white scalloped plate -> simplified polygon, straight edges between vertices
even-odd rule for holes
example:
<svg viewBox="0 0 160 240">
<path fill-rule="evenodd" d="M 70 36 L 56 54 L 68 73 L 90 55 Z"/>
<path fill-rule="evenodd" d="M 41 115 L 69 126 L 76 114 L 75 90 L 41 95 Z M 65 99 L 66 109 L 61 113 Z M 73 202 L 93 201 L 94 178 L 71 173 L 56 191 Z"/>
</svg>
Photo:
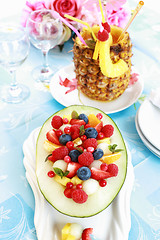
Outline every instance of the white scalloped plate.
<svg viewBox="0 0 160 240">
<path fill-rule="evenodd" d="M 26 140 L 23 146 L 24 158 L 24 165 L 26 169 L 26 176 L 29 183 L 33 191 L 35 199 L 35 210 L 34 221 L 37 234 L 38 240 L 60 240 L 61 229 L 66 223 L 71 222 L 76 222 L 81 224 L 84 228 L 89 227 L 93 227 L 96 240 L 115 240 L 119 239 L 128 240 L 128 236 L 130 229 L 131 225 L 130 212 L 130 199 L 134 178 L 133 167 L 131 163 L 131 155 L 128 151 L 128 166 L 126 179 L 124 184 L 122 188 L 117 196 L 107 209 L 96 215 L 88 218 L 80 218 L 70 217 L 60 213 L 49 204 L 39 190 L 36 178 L 35 172 L 35 168 L 36 162 L 35 163 L 36 151 L 36 142 L 37 138 L 40 128 L 36 128 L 30 135 Z"/>
<path fill-rule="evenodd" d="M 79 96 L 78 95 L 78 90 L 76 89 L 66 94 L 67 88 L 59 84 L 60 79 L 58 78 L 60 77 L 63 79 L 67 78 L 71 80 L 75 78 L 74 67 L 73 63 L 70 65 L 66 66 L 58 71 L 52 78 L 50 84 L 50 90 L 52 95 L 55 99 L 57 101 L 66 107 L 67 107 L 74 104 L 77 105 L 84 105 L 91 106 L 97 108 L 98 108 L 108 114 L 118 112 L 123 110 L 135 103 L 140 96 L 143 90 L 143 85 L 144 85 L 141 77 L 139 75 L 139 78 L 137 82 L 132 85 L 128 87 L 122 95 L 116 99 L 111 101 L 100 101 L 92 99 L 88 97 L 81 92 Z M 133 71 L 136 72 L 136 70 Z"/>
</svg>

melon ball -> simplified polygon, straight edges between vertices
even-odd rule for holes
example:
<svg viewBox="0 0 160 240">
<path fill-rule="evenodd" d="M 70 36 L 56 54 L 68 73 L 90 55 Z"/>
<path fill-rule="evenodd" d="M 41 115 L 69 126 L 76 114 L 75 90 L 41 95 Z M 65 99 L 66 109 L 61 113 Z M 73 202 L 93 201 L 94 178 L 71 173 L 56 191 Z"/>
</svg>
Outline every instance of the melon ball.
<svg viewBox="0 0 160 240">
<path fill-rule="evenodd" d="M 90 195 L 94 193 L 98 190 L 99 186 L 99 182 L 97 180 L 93 179 L 92 180 L 91 178 L 83 182 L 82 187 L 83 185 L 83 190 L 88 194 L 86 195 Z"/>
<path fill-rule="evenodd" d="M 64 133 L 64 128 L 68 127 L 72 127 L 71 126 L 70 124 L 63 124 L 59 129 L 63 131 Z"/>
<path fill-rule="evenodd" d="M 53 167 L 54 168 L 60 168 L 64 173 L 67 169 L 67 163 L 63 160 L 58 160 L 54 162 Z"/>
<path fill-rule="evenodd" d="M 106 142 L 101 142 L 103 143 L 98 144 L 97 148 L 99 148 L 103 150 L 105 156 L 106 155 L 111 154 L 113 153 L 109 150 L 108 146 L 110 145 Z"/>
<path fill-rule="evenodd" d="M 89 167 L 91 168 L 92 167 L 99 169 L 100 169 L 100 167 L 102 163 L 100 160 L 94 160 L 90 165 Z"/>
<path fill-rule="evenodd" d="M 75 236 L 75 240 L 79 240 L 81 237 L 83 230 L 82 226 L 80 224 L 76 223 L 71 223 L 71 227 L 70 234 L 74 236 Z"/>
</svg>

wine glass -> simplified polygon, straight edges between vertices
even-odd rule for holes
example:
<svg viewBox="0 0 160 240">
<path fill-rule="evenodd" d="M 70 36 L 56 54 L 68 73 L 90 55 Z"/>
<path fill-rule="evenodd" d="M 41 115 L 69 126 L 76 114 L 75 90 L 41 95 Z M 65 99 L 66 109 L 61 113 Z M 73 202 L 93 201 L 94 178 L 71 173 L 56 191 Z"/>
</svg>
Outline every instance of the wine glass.
<svg viewBox="0 0 160 240">
<path fill-rule="evenodd" d="M 37 10 L 32 12 L 29 17 L 27 23 L 27 30 L 30 40 L 30 41 L 36 48 L 41 49 L 43 57 L 43 65 L 37 67 L 32 71 L 34 79 L 39 82 L 39 81 L 45 84 L 49 84 L 51 77 L 55 72 L 55 69 L 51 69 L 49 66 L 48 61 L 48 54 L 49 50 L 57 45 L 62 34 L 63 27 L 62 23 L 59 18 L 59 14 L 56 12 L 52 10 L 42 9 L 44 10 Z"/>
<path fill-rule="evenodd" d="M 0 65 L 1 65 L 9 71 L 12 77 L 11 85 L 2 87 L 1 92 L 1 96 L 0 96 L 2 100 L 8 103 L 17 103 L 21 102 L 29 96 L 30 92 L 28 87 L 22 84 L 18 84 L 16 78 L 16 73 L 17 67 L 21 65 L 24 62 L 28 55 L 29 51 L 30 43 L 27 35 L 25 31 L 22 27 L 8 24 L 2 24 L 4 25 L 0 25 Z"/>
</svg>

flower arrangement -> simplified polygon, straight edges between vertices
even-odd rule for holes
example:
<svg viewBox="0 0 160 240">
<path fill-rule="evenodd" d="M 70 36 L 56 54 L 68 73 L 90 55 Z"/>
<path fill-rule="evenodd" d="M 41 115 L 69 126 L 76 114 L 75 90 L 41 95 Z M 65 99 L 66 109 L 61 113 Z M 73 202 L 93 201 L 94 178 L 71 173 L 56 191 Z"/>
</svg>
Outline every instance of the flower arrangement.
<svg viewBox="0 0 160 240">
<path fill-rule="evenodd" d="M 67 14 L 71 16 L 87 22 L 88 22 L 90 26 L 91 26 L 97 22 L 97 13 L 95 10 L 95 5 L 98 10 L 99 10 L 98 14 L 102 14 L 100 12 L 98 1 L 99 0 L 37 0 L 39 1 L 33 0 L 28 0 L 30 1 L 26 1 L 26 5 L 23 10 L 22 19 L 22 24 L 25 28 L 26 22 L 29 15 L 32 11 L 38 10 L 46 8 L 47 9 L 51 9 L 58 12 L 59 13 L 61 17 L 65 18 L 64 15 Z M 127 22 L 130 16 L 130 12 L 125 6 L 126 0 L 102 0 L 103 6 L 105 10 L 107 16 L 108 22 L 111 25 L 115 25 L 123 28 Z M 61 45 L 68 40 L 71 36 L 71 29 L 63 23 L 63 33 L 58 45 Z M 79 31 L 82 27 L 82 25 L 78 24 L 78 23 L 68 19 L 66 19 L 69 23 L 73 25 Z"/>
</svg>

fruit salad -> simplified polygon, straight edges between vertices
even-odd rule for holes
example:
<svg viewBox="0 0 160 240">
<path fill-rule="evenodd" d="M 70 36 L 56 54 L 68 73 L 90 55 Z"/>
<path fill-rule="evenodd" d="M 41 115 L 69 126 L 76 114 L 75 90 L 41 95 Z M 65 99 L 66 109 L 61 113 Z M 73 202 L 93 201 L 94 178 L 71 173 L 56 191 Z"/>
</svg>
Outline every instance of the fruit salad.
<svg viewBox="0 0 160 240">
<path fill-rule="evenodd" d="M 94 215 L 105 209 L 114 199 L 120 190 L 125 180 L 127 168 L 127 153 L 123 138 L 117 126 L 110 117 L 100 110 L 93 107 L 74 105 L 69 107 L 65 108 L 51 116 L 44 124 L 41 129 L 37 140 L 36 167 L 36 174 L 39 187 L 44 196 L 50 204 L 59 211 L 67 215 L 78 217 L 86 217 Z"/>
<path fill-rule="evenodd" d="M 71 199 L 78 204 L 82 204 L 87 201 L 89 195 L 93 194 L 97 191 L 99 187 L 106 187 L 108 178 L 116 177 L 118 173 L 118 167 L 115 162 L 120 158 L 122 149 L 118 149 L 116 143 L 112 145 L 110 144 L 112 135 L 114 134 L 114 127 L 110 124 L 103 124 L 103 115 L 100 113 L 87 115 L 83 112 L 79 114 L 73 109 L 71 115 L 60 117 L 62 116 L 55 115 L 51 120 L 52 129 L 46 133 L 46 139 L 44 142 L 44 147 L 47 152 L 52 153 L 47 156 L 46 161 L 49 161 L 53 163 L 53 170 L 48 172 L 48 177 L 53 178 L 53 181 L 56 181 L 64 187 L 64 196 Z"/>
</svg>

